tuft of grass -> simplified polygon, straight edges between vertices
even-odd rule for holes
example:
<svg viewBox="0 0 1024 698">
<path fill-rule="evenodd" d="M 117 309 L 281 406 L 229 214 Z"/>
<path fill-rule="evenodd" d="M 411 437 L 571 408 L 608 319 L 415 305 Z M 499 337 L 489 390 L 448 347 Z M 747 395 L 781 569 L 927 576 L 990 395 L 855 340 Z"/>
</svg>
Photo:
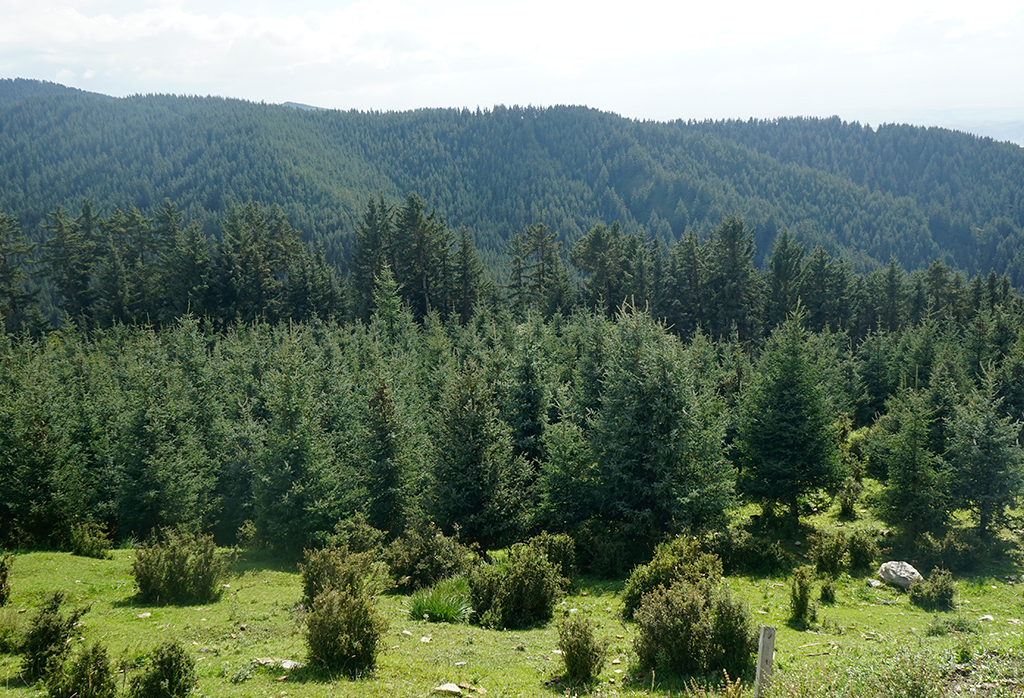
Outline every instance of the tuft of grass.
<svg viewBox="0 0 1024 698">
<path fill-rule="evenodd" d="M 429 622 L 468 623 L 472 616 L 473 610 L 470 598 L 470 591 L 467 579 L 460 575 L 439 582 L 427 588 L 415 591 L 408 601 L 408 615 L 413 620 Z"/>
</svg>

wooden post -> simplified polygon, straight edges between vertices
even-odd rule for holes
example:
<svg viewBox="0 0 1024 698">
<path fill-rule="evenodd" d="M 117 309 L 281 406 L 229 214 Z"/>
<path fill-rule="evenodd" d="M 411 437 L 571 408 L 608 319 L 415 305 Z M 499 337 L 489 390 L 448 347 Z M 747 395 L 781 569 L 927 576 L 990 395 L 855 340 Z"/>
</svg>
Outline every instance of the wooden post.
<svg viewBox="0 0 1024 698">
<path fill-rule="evenodd" d="M 760 634 L 755 683 L 754 698 L 761 698 L 763 690 L 767 690 L 770 684 L 774 657 L 775 627 L 761 626 Z"/>
</svg>

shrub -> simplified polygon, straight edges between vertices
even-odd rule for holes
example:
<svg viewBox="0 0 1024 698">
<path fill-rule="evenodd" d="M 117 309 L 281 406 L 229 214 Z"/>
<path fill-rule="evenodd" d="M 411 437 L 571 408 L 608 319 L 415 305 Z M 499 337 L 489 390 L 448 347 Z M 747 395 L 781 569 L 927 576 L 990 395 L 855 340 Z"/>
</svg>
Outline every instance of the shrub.
<svg viewBox="0 0 1024 698">
<path fill-rule="evenodd" d="M 460 542 L 457 535 L 448 537 L 432 523 L 424 530 L 420 531 L 411 529 L 390 544 L 384 552 L 384 557 L 399 588 L 404 591 L 412 591 L 432 584 L 446 578 L 468 574 L 476 563 L 476 555 L 471 549 Z"/>
<path fill-rule="evenodd" d="M 180 642 L 172 641 L 159 646 L 152 652 L 147 666 L 138 674 L 132 677 L 128 693 L 129 698 L 183 698 L 193 691 L 198 683 L 194 662 Z"/>
<path fill-rule="evenodd" d="M 353 553 L 346 548 L 326 548 L 304 551 L 304 562 L 299 566 L 303 582 L 304 603 L 310 607 L 316 597 L 330 590 L 347 588 L 373 596 L 383 592 L 390 584 L 388 569 L 385 563 L 377 561 L 374 552 Z"/>
<path fill-rule="evenodd" d="M 724 572 L 729 573 L 743 572 L 755 574 L 772 574 L 789 566 L 789 556 L 779 540 L 761 536 L 755 536 L 741 528 L 731 528 L 712 534 L 704 541 L 704 547 L 718 556 L 722 563 Z"/>
<path fill-rule="evenodd" d="M 340 589 L 333 589 L 317 596 L 306 621 L 306 636 L 310 659 L 330 670 L 341 670 L 352 676 L 373 670 L 382 641 L 387 630 L 387 623 L 376 607 L 370 595 L 363 591 L 347 587 Z"/>
<path fill-rule="evenodd" d="M 847 549 L 847 539 L 845 533 L 839 530 L 831 531 L 826 530 L 817 532 L 810 537 L 809 559 L 814 563 L 818 571 L 833 576 L 838 575 Z"/>
<path fill-rule="evenodd" d="M 980 622 L 958 614 L 955 618 L 945 619 L 938 616 L 933 617 L 926 631 L 926 635 L 931 636 L 944 636 L 951 632 L 963 634 L 975 634 L 979 632 L 980 628 Z"/>
<path fill-rule="evenodd" d="M 660 586 L 645 596 L 635 613 L 636 631 L 633 648 L 640 666 L 646 670 L 677 672 L 686 675 L 702 674 L 722 669 L 738 674 L 748 667 L 756 647 L 753 621 L 743 605 L 731 599 L 724 585 L 680 581 L 668 588 Z"/>
<path fill-rule="evenodd" d="M 216 598 L 220 590 L 220 584 L 226 574 L 226 560 L 217 552 L 213 537 L 174 529 L 164 529 L 158 538 L 136 547 L 132 570 L 139 589 L 139 596 L 142 600 L 163 603 L 208 602 Z"/>
<path fill-rule="evenodd" d="M 986 550 L 985 542 L 972 529 L 955 529 L 947 532 L 941 539 L 936 539 L 931 533 L 924 533 L 917 539 L 917 562 L 923 570 L 939 568 L 957 572 L 969 572 L 977 566 Z"/>
<path fill-rule="evenodd" d="M 723 669 L 727 674 L 740 675 L 751 663 L 752 658 L 757 649 L 757 631 L 753 618 L 743 603 L 732 598 L 725 584 L 720 584 L 714 591 L 712 599 L 713 632 L 709 658 L 708 670 Z"/>
<path fill-rule="evenodd" d="M 851 476 L 846 478 L 837 496 L 840 507 L 840 517 L 846 519 L 852 519 L 856 518 L 856 505 L 863 491 L 863 485 L 853 477 Z"/>
<path fill-rule="evenodd" d="M 632 618 L 643 597 L 659 586 L 669 587 L 678 581 L 686 581 L 694 585 L 702 580 L 710 580 L 714 583 L 721 579 L 722 573 L 721 561 L 715 554 L 704 552 L 697 541 L 692 538 L 681 536 L 657 546 L 654 557 L 650 563 L 637 566 L 629 576 L 622 594 L 623 604 L 623 617 L 627 619 Z"/>
<path fill-rule="evenodd" d="M 826 604 L 834 604 L 836 599 L 836 586 L 834 578 L 829 577 L 822 582 L 819 598 L 820 602 Z"/>
<path fill-rule="evenodd" d="M 61 667 L 69 651 L 73 631 L 80 619 L 87 611 L 87 607 L 78 608 L 65 617 L 61 610 L 65 600 L 64 592 L 56 591 L 46 599 L 34 617 L 30 620 L 28 629 L 21 645 L 23 655 L 22 666 L 22 674 L 29 682 L 44 677 Z"/>
<path fill-rule="evenodd" d="M 797 627 L 806 627 L 813 622 L 816 616 L 816 611 L 811 600 L 812 576 L 810 570 L 804 566 L 795 570 L 791 586 L 790 605 L 790 622 Z"/>
<path fill-rule="evenodd" d="M 560 575 L 569 580 L 577 573 L 576 560 L 576 550 L 574 541 L 568 534 L 552 534 L 543 532 L 527 541 L 536 549 L 542 550 L 550 561 L 555 565 Z"/>
<path fill-rule="evenodd" d="M 594 635 L 594 625 L 588 616 L 578 612 L 570 612 L 561 619 L 558 626 L 558 644 L 565 666 L 565 678 L 570 682 L 576 684 L 589 684 L 595 680 L 600 673 L 608 656 L 608 641 L 597 641 Z"/>
<path fill-rule="evenodd" d="M 333 547 L 346 548 L 355 553 L 373 552 L 378 553 L 383 549 L 386 533 L 370 525 L 362 513 L 358 513 L 354 516 L 340 522 L 336 525 L 334 534 L 330 536 L 328 542 Z"/>
<path fill-rule="evenodd" d="M 864 530 L 857 530 L 850 536 L 847 544 L 849 563 L 851 570 L 864 571 L 872 568 L 874 562 L 880 553 L 874 536 L 871 532 Z"/>
<path fill-rule="evenodd" d="M 77 654 L 68 667 L 50 674 L 47 684 L 48 694 L 54 698 L 114 698 L 117 686 L 107 650 L 98 642 Z"/>
<path fill-rule="evenodd" d="M 413 594 L 409 601 L 409 615 L 411 619 L 432 622 L 464 623 L 470 620 L 473 610 L 470 598 L 469 584 L 466 578 L 461 576 L 438 582 L 429 588 L 419 590 Z"/>
<path fill-rule="evenodd" d="M 909 592 L 910 601 L 914 604 L 926 609 L 941 610 L 952 610 L 955 606 L 956 587 L 949 570 L 935 569 L 924 581 L 918 580 L 912 583 Z"/>
<path fill-rule="evenodd" d="M 71 551 L 75 555 L 100 559 L 106 559 L 110 557 L 111 542 L 107 534 L 101 526 L 93 523 L 84 522 L 71 526 L 69 539 Z"/>
<path fill-rule="evenodd" d="M 589 574 L 607 578 L 618 577 L 634 566 L 639 559 L 643 559 L 644 546 L 639 546 L 602 521 L 594 519 L 584 522 L 573 532 L 576 548 L 580 553 L 577 558 L 579 568 Z"/>
<path fill-rule="evenodd" d="M 507 558 L 497 563 L 478 566 L 469 577 L 471 600 L 477 619 L 482 626 L 494 628 L 523 628 L 546 622 L 552 618 L 555 603 L 562 594 L 566 581 L 542 551 L 530 544 L 514 544 L 509 550 Z"/>
<path fill-rule="evenodd" d="M 10 598 L 10 583 L 9 579 L 10 571 L 15 558 L 14 554 L 9 552 L 0 553 L 0 607 L 4 606 Z"/>
</svg>

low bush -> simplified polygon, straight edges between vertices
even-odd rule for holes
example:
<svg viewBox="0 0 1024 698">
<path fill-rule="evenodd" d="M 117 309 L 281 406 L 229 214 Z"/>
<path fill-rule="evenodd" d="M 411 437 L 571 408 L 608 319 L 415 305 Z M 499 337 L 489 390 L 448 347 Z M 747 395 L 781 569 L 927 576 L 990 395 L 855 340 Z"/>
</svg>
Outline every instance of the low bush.
<svg viewBox="0 0 1024 698">
<path fill-rule="evenodd" d="M 955 608 L 956 587 L 951 574 L 948 570 L 940 569 L 934 569 L 925 580 L 915 580 L 911 585 L 909 591 L 909 598 L 912 603 L 923 608 L 933 610 L 951 610 Z"/>
<path fill-rule="evenodd" d="M 722 578 L 722 565 L 717 555 L 703 551 L 698 541 L 690 537 L 680 536 L 672 540 L 658 545 L 655 550 L 654 557 L 649 564 L 636 566 L 627 580 L 622 596 L 624 607 L 622 612 L 625 619 L 631 619 L 639 606 L 643 597 L 659 586 L 669 587 L 679 580 L 695 584 L 703 580 L 710 580 L 715 583 Z"/>
<path fill-rule="evenodd" d="M 374 552 L 379 553 L 383 551 L 386 533 L 372 526 L 360 512 L 355 515 L 340 522 L 336 525 L 334 534 L 328 537 L 328 542 L 331 547 L 346 548 L 354 553 Z"/>
<path fill-rule="evenodd" d="M 224 556 L 218 553 L 212 537 L 176 529 L 165 529 L 157 536 L 136 548 L 132 568 L 141 600 L 160 603 L 210 602 L 218 596 L 221 582 L 226 575 L 227 568 Z"/>
<path fill-rule="evenodd" d="M 945 636 L 951 632 L 961 634 L 977 634 L 980 630 L 980 622 L 962 615 L 958 615 L 953 618 L 944 618 L 937 616 L 933 617 L 926 631 L 926 635 L 931 636 Z"/>
<path fill-rule="evenodd" d="M 865 530 L 857 530 L 851 534 L 847 543 L 847 547 L 850 569 L 856 571 L 865 571 L 873 568 L 873 564 L 879 555 L 879 548 L 873 533 Z"/>
<path fill-rule="evenodd" d="M 635 613 L 636 631 L 633 647 L 640 667 L 646 670 L 695 675 L 724 670 L 737 675 L 749 667 L 756 645 L 753 621 L 743 604 L 733 600 L 723 584 L 691 583 L 680 581 L 667 588 L 661 585 L 645 596 Z"/>
<path fill-rule="evenodd" d="M 180 642 L 172 641 L 159 646 L 150 655 L 147 665 L 130 680 L 128 698 L 183 698 L 188 695 L 196 688 L 198 681 L 194 662 Z"/>
<path fill-rule="evenodd" d="M 97 524 L 86 522 L 73 525 L 70 530 L 69 539 L 71 552 L 75 555 L 100 559 L 109 559 L 112 544 L 105 530 Z"/>
<path fill-rule="evenodd" d="M 533 547 L 544 552 L 550 562 L 554 564 L 563 578 L 570 579 L 577 573 L 575 541 L 568 534 L 552 534 L 543 532 L 528 541 Z"/>
<path fill-rule="evenodd" d="M 725 573 L 773 574 L 782 570 L 789 566 L 790 558 L 779 539 L 753 535 L 742 528 L 731 528 L 713 534 L 703 543 L 704 547 L 719 556 Z"/>
<path fill-rule="evenodd" d="M 621 576 L 643 558 L 647 546 L 639 546 L 633 541 L 623 536 L 616 530 L 605 522 L 595 519 L 582 522 L 572 533 L 578 551 L 577 562 L 579 569 L 588 574 L 605 578 L 613 578 Z"/>
<path fill-rule="evenodd" d="M 836 600 L 836 586 L 834 578 L 829 577 L 822 582 L 819 598 L 820 602 L 824 604 L 834 604 Z"/>
<path fill-rule="evenodd" d="M 9 552 L 4 552 L 0 554 L 0 607 L 5 605 L 9 599 L 10 595 L 10 571 L 15 558 L 14 554 Z"/>
<path fill-rule="evenodd" d="M 371 596 L 375 596 L 387 589 L 391 583 L 387 565 L 377 560 L 375 553 L 371 551 L 355 553 L 346 548 L 332 548 L 304 550 L 304 561 L 299 566 L 303 583 L 304 603 L 310 607 L 316 597 L 333 589 L 351 589 L 356 592 L 364 592 Z"/>
<path fill-rule="evenodd" d="M 47 677 L 51 672 L 60 669 L 70 649 L 70 642 L 75 628 L 82 616 L 88 611 L 87 607 L 78 608 L 66 615 L 61 611 L 66 599 L 64 592 L 56 591 L 44 600 L 43 604 L 29 622 L 28 628 L 20 647 L 22 655 L 22 675 L 28 682 Z"/>
<path fill-rule="evenodd" d="M 474 551 L 460 542 L 457 535 L 447 536 L 432 522 L 425 530 L 410 529 L 390 544 L 384 551 L 384 558 L 399 589 L 403 591 L 410 591 L 429 586 L 440 580 L 470 573 L 478 558 Z"/>
<path fill-rule="evenodd" d="M 838 575 L 843 564 L 843 558 L 847 551 L 847 538 L 844 532 L 840 530 L 824 530 L 817 532 L 810 537 L 809 558 L 813 563 L 818 571 L 833 576 Z"/>
<path fill-rule="evenodd" d="M 856 518 L 856 506 L 863 491 L 863 484 L 851 476 L 845 479 L 836 497 L 840 507 L 840 517 L 846 519 L 851 520 Z"/>
<path fill-rule="evenodd" d="M 461 576 L 438 582 L 429 588 L 417 590 L 409 599 L 409 617 L 414 620 L 424 620 L 430 622 L 464 623 L 470 620 L 473 612 L 468 581 Z"/>
<path fill-rule="evenodd" d="M 816 610 L 811 599 L 812 591 L 812 573 L 807 567 L 795 569 L 791 585 L 790 602 L 790 623 L 799 628 L 806 628 L 816 619 Z"/>
<path fill-rule="evenodd" d="M 54 698 L 115 698 L 117 686 L 113 669 L 106 649 L 98 642 L 89 647 L 85 648 L 74 657 L 64 669 L 51 672 L 47 682 L 48 695 Z"/>
<path fill-rule="evenodd" d="M 935 568 L 940 568 L 960 573 L 971 571 L 976 568 L 986 551 L 986 544 L 973 529 L 955 529 L 949 531 L 941 538 L 936 538 L 930 533 L 922 534 L 917 541 L 917 563 L 921 569 L 926 571 Z"/>
<path fill-rule="evenodd" d="M 331 671 L 342 671 L 351 676 L 359 675 L 373 670 L 388 626 L 386 621 L 377 609 L 372 597 L 364 591 L 347 587 L 339 589 L 332 589 L 316 597 L 306 620 L 306 638 L 310 659 Z"/>
<path fill-rule="evenodd" d="M 608 642 L 597 640 L 594 631 L 594 625 L 588 616 L 579 612 L 569 612 L 558 623 L 558 644 L 565 666 L 565 677 L 570 683 L 584 685 L 592 683 L 600 674 L 608 655 Z"/>
<path fill-rule="evenodd" d="M 481 626 L 493 628 L 522 628 L 544 623 L 552 618 L 555 604 L 561 596 L 567 583 L 543 551 L 532 545 L 520 543 L 514 545 L 509 549 L 507 558 L 496 563 L 480 565 L 469 576 L 470 595 L 476 617 Z"/>
</svg>

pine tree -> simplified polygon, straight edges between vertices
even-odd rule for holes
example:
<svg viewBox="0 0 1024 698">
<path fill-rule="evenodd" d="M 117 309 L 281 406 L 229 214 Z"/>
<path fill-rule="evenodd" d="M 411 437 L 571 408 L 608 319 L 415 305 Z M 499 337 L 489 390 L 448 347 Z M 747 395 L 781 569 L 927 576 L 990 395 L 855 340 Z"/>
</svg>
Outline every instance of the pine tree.
<svg viewBox="0 0 1024 698">
<path fill-rule="evenodd" d="M 990 377 L 987 391 L 974 393 L 965 403 L 957 405 L 949 427 L 950 437 L 946 458 L 952 470 L 952 496 L 956 506 L 971 510 L 975 517 L 981 535 L 990 535 L 992 524 L 1002 520 L 1007 510 L 1017 502 L 1024 488 L 1024 451 L 1019 442 L 1021 425 L 1000 414 L 1001 401 L 994 397 L 995 386 Z"/>
<path fill-rule="evenodd" d="M 904 388 L 888 402 L 886 415 L 877 426 L 877 432 L 870 447 L 870 458 L 886 475 L 886 488 L 883 497 L 883 507 L 887 520 L 901 527 L 912 541 L 921 533 L 935 530 L 944 524 L 950 511 L 949 474 L 941 459 L 928 448 L 933 417 L 930 407 L 919 392 Z"/>
<path fill-rule="evenodd" d="M 770 336 L 742 404 L 737 437 L 742 466 L 740 485 L 749 497 L 768 505 L 779 503 L 786 505 L 792 517 L 798 519 L 798 497 L 836 482 L 838 474 L 838 450 L 832 426 L 836 415 L 830 414 L 830 404 L 824 392 L 822 377 L 809 359 L 808 338 L 801 313 L 794 313 Z"/>
<path fill-rule="evenodd" d="M 38 331 L 42 325 L 42 318 L 35 303 L 36 293 L 26 289 L 30 275 L 24 270 L 25 258 L 33 253 L 36 246 L 27 242 L 16 220 L 4 213 L 0 213 L 0 314 L 5 332 L 9 334 L 18 334 L 25 330 Z"/>
<path fill-rule="evenodd" d="M 694 377 L 680 364 L 677 341 L 645 313 L 625 308 L 614 327 L 603 377 L 604 392 L 593 430 L 591 446 L 598 465 L 598 499 L 603 518 L 617 526 L 622 534 L 644 546 L 668 532 L 685 527 L 699 528 L 720 523 L 733 492 L 733 474 L 723 454 L 724 425 L 720 406 L 712 394 L 699 389 Z"/>
<path fill-rule="evenodd" d="M 525 490 L 526 468 L 524 462 L 513 454 L 511 439 L 508 429 L 498 418 L 491 389 L 486 385 L 482 369 L 473 362 L 467 362 L 452 374 L 434 420 L 435 426 L 433 437 L 435 448 L 431 467 L 433 484 L 432 511 L 435 521 L 448 535 L 457 530 L 464 539 L 477 543 L 486 550 L 506 544 L 521 532 L 526 512 L 533 506 L 531 493 Z"/>
</svg>

